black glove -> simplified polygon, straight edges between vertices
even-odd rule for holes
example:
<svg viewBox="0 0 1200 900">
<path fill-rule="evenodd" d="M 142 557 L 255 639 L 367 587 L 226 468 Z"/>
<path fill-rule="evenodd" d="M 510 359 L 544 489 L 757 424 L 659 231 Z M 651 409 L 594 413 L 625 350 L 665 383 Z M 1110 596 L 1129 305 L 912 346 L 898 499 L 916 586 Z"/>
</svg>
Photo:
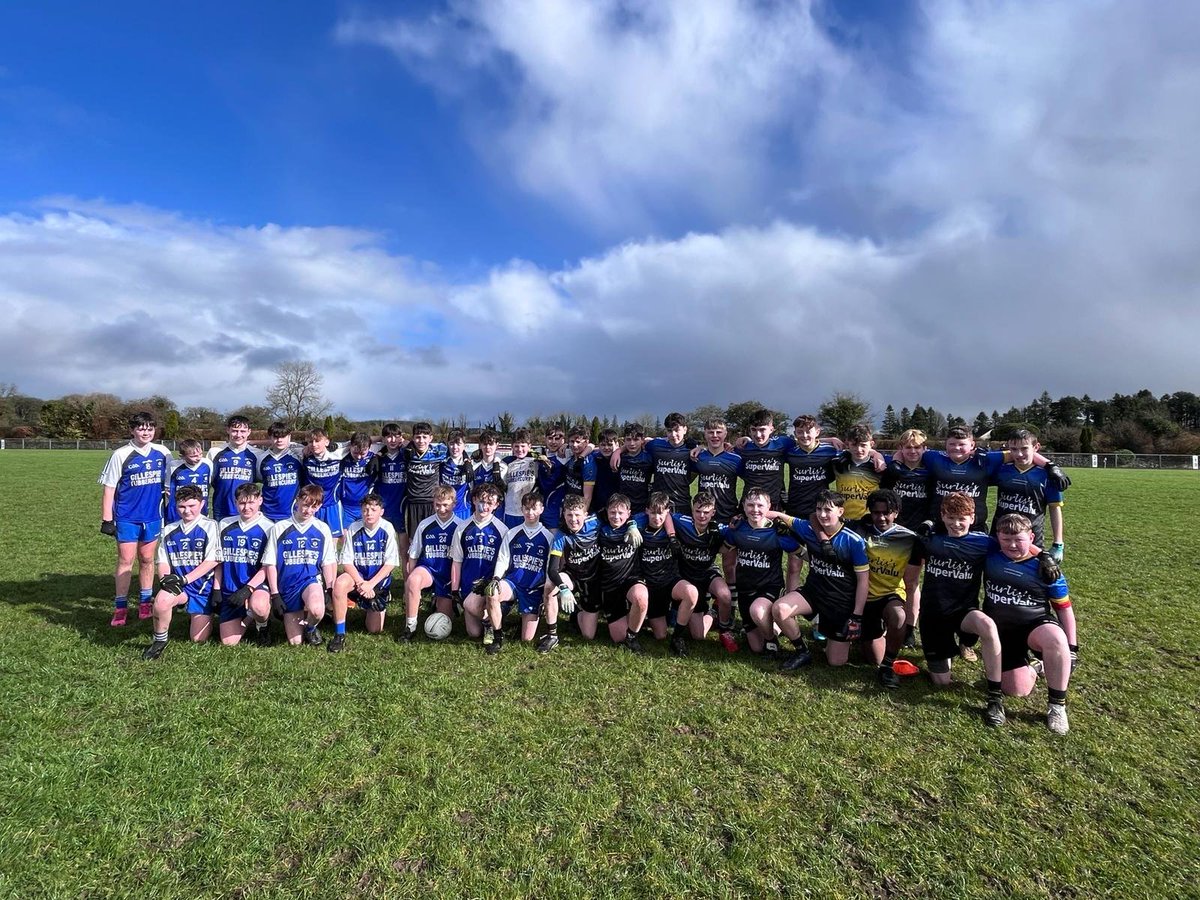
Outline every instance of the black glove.
<svg viewBox="0 0 1200 900">
<path fill-rule="evenodd" d="M 1045 472 L 1050 483 L 1060 492 L 1067 489 L 1071 483 L 1070 479 L 1057 464 L 1051 462 L 1046 465 Z"/>
<path fill-rule="evenodd" d="M 184 578 L 174 573 L 169 573 L 161 578 L 160 583 L 160 589 L 177 596 L 183 592 L 187 583 Z"/>
<path fill-rule="evenodd" d="M 780 518 L 773 519 L 772 526 L 778 535 L 792 535 L 792 527 Z"/>
<path fill-rule="evenodd" d="M 115 537 L 117 533 L 115 522 L 112 520 L 103 520 L 100 525 L 100 533 L 107 536 L 111 536 Z"/>
<path fill-rule="evenodd" d="M 223 595 L 222 591 L 214 587 L 210 592 L 209 596 L 206 602 L 206 614 L 210 615 L 214 615 L 218 613 L 223 599 Z"/>
<path fill-rule="evenodd" d="M 272 593 L 270 599 L 271 611 L 278 619 L 283 620 L 285 613 L 285 606 L 282 594 L 278 593 Z"/>
<path fill-rule="evenodd" d="M 244 585 L 228 596 L 227 600 L 229 604 L 235 607 L 246 605 L 252 594 L 252 588 L 248 585 Z"/>
<path fill-rule="evenodd" d="M 849 468 L 853 463 L 853 456 L 848 449 L 841 452 L 836 459 L 835 463 L 839 468 L 844 469 Z"/>
<path fill-rule="evenodd" d="M 326 608 L 331 610 L 332 608 L 333 597 L 331 588 L 326 587 L 324 591 L 324 601 Z"/>
<path fill-rule="evenodd" d="M 837 562 L 838 558 L 835 547 L 830 540 L 821 540 L 817 555 L 826 560 L 833 562 Z"/>
<path fill-rule="evenodd" d="M 1039 569 L 1039 576 L 1045 585 L 1054 584 L 1061 576 L 1061 570 L 1050 552 L 1043 550 L 1037 557 Z"/>
<path fill-rule="evenodd" d="M 849 642 L 857 640 L 861 637 L 862 629 L 862 615 L 851 614 L 847 619 L 841 634 L 838 635 L 838 640 Z"/>
<path fill-rule="evenodd" d="M 933 520 L 925 520 L 914 527 L 914 531 L 921 539 L 928 539 L 933 535 L 935 526 Z"/>
<path fill-rule="evenodd" d="M 454 605 L 456 611 L 462 612 L 463 604 L 463 599 L 461 590 L 452 590 L 450 593 L 450 599 Z"/>
<path fill-rule="evenodd" d="M 477 462 L 481 461 L 483 458 L 482 451 L 478 448 L 474 451 L 473 451 L 470 457 L 472 461 Z"/>
</svg>

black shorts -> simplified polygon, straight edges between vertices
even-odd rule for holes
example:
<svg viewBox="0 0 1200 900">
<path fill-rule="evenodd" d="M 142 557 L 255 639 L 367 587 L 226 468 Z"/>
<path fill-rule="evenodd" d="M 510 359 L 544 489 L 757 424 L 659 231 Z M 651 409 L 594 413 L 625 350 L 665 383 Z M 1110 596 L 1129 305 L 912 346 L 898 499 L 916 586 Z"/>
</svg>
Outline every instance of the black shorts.
<svg viewBox="0 0 1200 900">
<path fill-rule="evenodd" d="M 575 598 L 578 611 L 593 613 L 599 612 L 599 608 L 593 602 L 596 592 L 591 590 L 591 581 L 580 581 L 575 574 L 568 572 L 573 584 L 571 591 Z M 556 594 L 557 588 L 553 586 L 549 589 Z"/>
<path fill-rule="evenodd" d="M 738 605 L 743 625 L 748 628 L 754 626 L 750 611 L 754 601 L 760 598 L 764 598 L 772 602 L 776 601 L 783 592 L 783 584 L 766 586 L 766 588 L 755 588 L 745 592 L 739 584 Z"/>
<path fill-rule="evenodd" d="M 1045 624 L 1052 624 L 1061 628 L 1060 624 L 1056 618 L 1048 614 L 1038 620 L 1027 624 L 1017 626 L 998 629 L 1001 646 L 1001 653 L 1002 671 L 1009 671 L 1020 668 L 1028 664 L 1029 657 L 1028 639 L 1033 630 Z"/>
<path fill-rule="evenodd" d="M 673 604 L 672 594 L 676 581 L 664 586 L 648 586 L 649 598 L 647 619 L 666 618 Z"/>
<path fill-rule="evenodd" d="M 918 623 L 924 657 L 929 661 L 952 659 L 957 656 L 960 647 L 973 646 L 978 640 L 978 635 L 962 631 L 961 626 L 967 614 L 977 608 L 973 606 L 945 613 L 922 608 Z"/>
<path fill-rule="evenodd" d="M 595 610 L 603 614 L 608 622 L 614 622 L 628 615 L 629 609 L 628 592 L 633 586 L 644 583 L 636 579 L 630 579 L 618 587 L 610 588 L 599 587 Z"/>
<path fill-rule="evenodd" d="M 816 596 L 811 597 L 805 594 L 805 598 L 819 617 L 819 629 L 830 641 L 837 640 L 838 635 L 844 633 L 849 617 L 853 611 L 853 602 L 847 602 L 839 600 L 832 600 Z M 864 631 L 866 621 L 864 616 Z"/>
<path fill-rule="evenodd" d="M 724 577 L 720 569 L 713 565 L 708 571 L 698 578 L 684 577 L 685 580 L 697 589 L 699 598 L 694 609 L 695 612 L 703 614 L 708 612 L 711 607 L 711 599 L 710 590 L 713 580 Z"/>
<path fill-rule="evenodd" d="M 868 600 L 864 608 L 861 637 L 862 641 L 873 641 L 883 636 L 886 631 L 884 616 L 886 608 L 893 603 L 899 603 L 903 606 L 903 600 L 898 595 L 893 593 L 873 600 Z M 822 619 L 822 629 L 824 629 L 824 619 Z"/>
<path fill-rule="evenodd" d="M 432 502 L 416 502 L 406 499 L 405 506 L 405 524 L 406 532 L 411 536 L 416 534 L 417 528 L 422 521 L 435 514 Z"/>
</svg>

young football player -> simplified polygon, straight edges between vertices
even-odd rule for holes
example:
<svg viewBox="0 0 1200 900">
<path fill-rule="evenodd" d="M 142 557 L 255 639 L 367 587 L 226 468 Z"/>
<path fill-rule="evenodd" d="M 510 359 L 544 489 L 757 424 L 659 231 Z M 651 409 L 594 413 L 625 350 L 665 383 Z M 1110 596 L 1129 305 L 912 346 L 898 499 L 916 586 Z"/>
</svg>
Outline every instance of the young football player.
<svg viewBox="0 0 1200 900">
<path fill-rule="evenodd" d="M 175 491 L 186 483 L 200 488 L 206 507 L 212 478 L 212 468 L 211 461 L 205 457 L 201 441 L 189 438 L 179 442 L 177 446 L 181 459 L 170 461 L 167 479 L 167 488 L 164 506 L 164 519 L 166 523 L 178 521 L 178 514 L 175 501 Z"/>
<path fill-rule="evenodd" d="M 722 646 L 729 652 L 737 652 L 738 646 L 733 630 L 731 593 L 721 571 L 713 562 L 724 544 L 729 526 L 716 521 L 716 504 L 712 494 L 702 490 L 693 495 L 690 516 L 678 513 L 672 513 L 675 534 L 679 547 L 679 575 L 695 588 L 698 598 L 693 609 L 686 611 L 681 602 L 676 621 L 676 632 L 682 626 L 687 628 L 693 640 L 702 640 L 715 623 L 710 604 L 710 597 L 716 604 L 718 632 Z"/>
<path fill-rule="evenodd" d="M 891 455 L 885 455 L 886 467 L 882 475 L 881 487 L 894 490 L 901 500 L 901 507 L 897 522 L 904 527 L 915 531 L 921 523 L 931 519 L 930 504 L 930 484 L 931 474 L 921 462 L 927 449 L 927 437 L 923 431 L 909 428 L 899 435 L 897 451 Z"/>
<path fill-rule="evenodd" d="M 541 517 L 541 523 L 552 532 L 558 528 L 561 512 L 562 501 L 566 491 L 565 467 L 569 460 L 570 455 L 565 448 L 567 442 L 562 428 L 552 427 L 547 430 L 545 438 L 545 453 L 539 455 L 536 488 L 543 498 L 544 510 Z"/>
<path fill-rule="evenodd" d="M 600 516 L 606 515 L 607 503 L 612 494 L 619 490 L 619 478 L 612 468 L 610 460 L 620 443 L 619 435 L 613 428 L 601 430 L 597 449 L 591 455 L 591 460 L 595 466 L 596 482 L 588 512 Z"/>
<path fill-rule="evenodd" d="M 348 441 L 345 454 L 340 461 L 340 475 L 338 481 L 339 499 L 342 511 L 342 528 L 347 529 L 361 518 L 361 504 L 367 495 L 374 492 L 378 478 L 379 462 L 370 435 L 362 431 L 352 433 Z"/>
<path fill-rule="evenodd" d="M 793 420 L 793 434 L 786 443 L 785 460 L 788 466 L 787 492 L 784 503 L 784 511 L 795 518 L 807 519 L 814 513 L 816 496 L 833 482 L 830 466 L 841 454 L 843 443 L 837 438 L 821 440 L 821 428 L 816 418 L 810 415 L 800 415 Z M 801 553 L 788 554 L 788 567 L 786 585 L 788 591 L 797 590 L 800 585 L 804 559 Z"/>
<path fill-rule="evenodd" d="M 217 612 L 212 595 L 213 571 L 218 564 L 217 553 L 218 536 L 216 523 L 204 516 L 203 495 L 198 487 L 186 485 L 178 490 L 176 500 L 179 519 L 164 528 L 157 552 L 157 558 L 160 587 L 153 604 L 154 627 L 153 640 L 143 653 L 143 658 L 148 660 L 159 659 L 167 647 L 170 621 L 175 606 L 185 605 L 191 618 L 190 637 L 193 642 L 205 642 L 211 634 L 212 616 Z"/>
<path fill-rule="evenodd" d="M 341 492 L 342 460 L 348 451 L 347 447 L 330 448 L 330 437 L 321 427 L 309 430 L 301 459 L 301 483 L 307 486 L 321 487 L 323 504 L 317 512 L 317 518 L 324 524 L 335 539 L 341 536 L 343 524 L 340 498 Z"/>
<path fill-rule="evenodd" d="M 436 610 L 453 618 L 455 611 L 450 584 L 452 563 L 450 549 L 456 532 L 462 523 L 453 514 L 456 497 L 456 489 L 438 484 L 433 491 L 432 514 L 415 525 L 411 533 L 404 587 L 406 620 L 405 629 L 399 634 L 399 640 L 408 643 L 416 637 L 422 591 L 432 589 Z"/>
<path fill-rule="evenodd" d="M 953 492 L 941 499 L 942 530 L 935 531 L 925 528 L 922 536 L 924 568 L 919 626 L 922 646 L 931 680 L 935 685 L 945 686 L 951 683 L 951 664 L 954 657 L 978 642 L 981 648 L 987 686 L 984 719 L 987 725 L 995 727 L 1005 723 L 1002 692 L 999 636 L 994 622 L 979 610 L 979 593 L 984 564 L 993 542 L 985 533 L 971 530 L 975 509 L 975 500 L 962 492 Z"/>
<path fill-rule="evenodd" d="M 1048 470 L 1036 466 L 1034 460 L 1040 449 L 1039 441 L 1031 432 L 1022 429 L 1015 432 L 1007 442 L 1009 460 L 1000 467 L 993 482 L 997 487 L 996 517 L 1009 513 L 1017 513 L 1026 516 L 1032 523 L 1035 544 L 1043 546 L 1045 519 L 1050 519 L 1052 543 L 1049 549 L 1056 562 L 1062 562 L 1064 544 L 1063 539 L 1062 492 Z"/>
<path fill-rule="evenodd" d="M 1028 651 L 1032 649 L 1042 657 L 1049 696 L 1046 721 L 1048 729 L 1057 734 L 1067 734 L 1069 727 L 1066 706 L 1067 689 L 1077 650 L 1076 624 L 1067 583 L 1048 554 L 1035 555 L 1032 528 L 1029 519 L 1019 514 L 1006 514 L 999 517 L 996 532 L 1000 550 L 989 553 L 985 566 L 983 613 L 995 622 L 1000 640 L 1003 693 L 1012 696 L 1027 696 L 1034 688 L 1037 672 L 1029 663 Z"/>
<path fill-rule="evenodd" d="M 856 522 L 867 514 L 866 497 L 879 486 L 883 476 L 876 466 L 874 453 L 874 439 L 870 428 L 862 424 L 850 426 L 844 437 L 845 451 L 830 464 L 830 472 L 833 476 L 836 491 L 845 497 L 845 521 Z"/>
<path fill-rule="evenodd" d="M 770 513 L 804 543 L 809 557 L 808 573 L 801 592 L 791 592 L 782 597 L 772 606 L 771 613 L 783 634 L 793 643 L 796 652 L 782 664 L 785 671 L 793 671 L 811 663 L 811 656 L 800 634 L 798 615 L 809 619 L 819 614 L 823 629 L 829 637 L 825 658 L 831 666 L 843 666 L 848 660 L 850 643 L 860 636 L 862 619 L 868 596 L 870 566 L 865 541 L 851 529 L 844 526 L 843 513 L 846 502 L 840 492 L 825 490 L 818 495 L 812 521 L 798 520 L 784 514 Z"/>
<path fill-rule="evenodd" d="M 116 538 L 116 553 L 114 610 L 110 625 L 114 627 L 125 626 L 128 613 L 128 596 L 135 557 L 139 564 L 139 620 L 151 617 L 156 546 L 162 529 L 162 498 L 172 453 L 167 447 L 153 442 L 156 429 L 154 417 L 149 412 L 139 412 L 129 419 L 130 442 L 115 450 L 98 479 L 102 487 L 100 533 Z"/>
<path fill-rule="evenodd" d="M 789 438 L 774 434 L 773 414 L 765 409 L 759 409 L 750 418 L 747 429 L 748 437 L 737 440 L 737 451 L 741 458 L 739 473 L 744 483 L 742 504 L 750 490 L 755 488 L 765 491 L 770 503 L 770 509 L 781 510 L 784 481 L 784 465 Z"/>
<path fill-rule="evenodd" d="M 665 418 L 666 437 L 656 437 L 646 442 L 645 449 L 652 459 L 652 491 L 666 493 L 674 509 L 682 511 L 689 508 L 691 496 L 691 484 L 697 474 L 692 464 L 691 451 L 697 447 L 696 443 L 687 439 L 688 426 L 686 416 L 675 411 Z"/>
<path fill-rule="evenodd" d="M 694 585 L 681 577 L 678 559 L 679 545 L 675 531 L 675 523 L 671 513 L 671 501 L 666 492 L 656 491 L 651 494 L 646 512 L 634 518 L 643 538 L 640 559 L 641 571 L 649 594 L 647 617 L 654 637 L 660 641 L 668 636 L 668 615 L 674 607 L 676 611 L 676 623 L 671 637 L 670 650 L 676 656 L 686 656 L 688 648 L 688 623 L 699 600 L 699 591 Z"/>
<path fill-rule="evenodd" d="M 502 500 L 506 491 L 507 465 L 497 455 L 499 441 L 495 432 L 489 429 L 481 432 L 478 438 L 478 449 L 472 457 L 473 472 L 472 477 L 472 488 L 486 482 L 497 486 Z"/>
<path fill-rule="evenodd" d="M 365 612 L 365 628 L 368 633 L 379 634 L 383 630 L 394 570 L 400 562 L 397 536 L 391 524 L 383 518 L 383 500 L 374 492 L 365 495 L 359 503 L 360 516 L 347 529 L 340 553 L 342 572 L 333 583 L 332 602 L 335 633 L 328 645 L 328 652 L 337 653 L 345 649 L 347 612 L 351 600 Z"/>
<path fill-rule="evenodd" d="M 398 424 L 389 422 L 382 427 L 383 446 L 378 454 L 379 468 L 376 490 L 383 502 L 385 519 L 393 526 L 398 538 L 401 557 L 407 559 L 408 541 L 405 518 L 405 503 L 407 491 L 407 457 L 404 451 L 407 442 Z"/>
<path fill-rule="evenodd" d="M 453 487 L 456 492 L 454 512 L 455 517 L 464 520 L 470 518 L 471 514 L 469 495 L 473 484 L 474 468 L 471 461 L 465 453 L 465 433 L 455 428 L 446 437 L 447 455 L 442 464 L 439 477 L 439 484 Z"/>
<path fill-rule="evenodd" d="M 522 498 L 536 487 L 538 472 L 538 459 L 531 454 L 531 433 L 525 429 L 518 429 L 513 436 L 512 454 L 504 459 L 504 463 L 507 468 L 505 501 L 503 511 L 503 521 L 509 528 L 520 527 L 524 522 L 522 507 Z"/>
<path fill-rule="evenodd" d="M 746 490 L 742 505 L 745 517 L 725 533 L 725 546 L 735 549 L 738 578 L 738 602 L 750 650 L 755 653 L 774 653 L 778 651 L 771 605 L 783 594 L 784 582 L 782 568 L 783 554 L 797 551 L 799 544 L 793 535 L 779 533 L 770 520 L 771 500 L 769 492 L 760 486 Z"/>
<path fill-rule="evenodd" d="M 311 646 L 319 646 L 323 641 L 318 628 L 327 606 L 327 587 L 334 583 L 336 576 L 336 544 L 328 525 L 317 515 L 325 507 L 322 487 L 314 483 L 299 488 L 291 517 L 274 524 L 270 530 L 263 558 L 263 566 L 271 596 L 270 600 L 272 612 L 283 620 L 288 644 L 299 645 L 302 641 Z"/>
<path fill-rule="evenodd" d="M 622 493 L 615 493 L 610 497 L 607 509 L 607 523 L 600 525 L 597 540 L 599 559 L 595 582 L 597 589 L 596 607 L 606 615 L 610 639 L 636 655 L 644 652 L 636 635 L 644 623 L 648 609 L 648 591 L 640 572 L 640 550 L 642 539 L 639 529 L 631 517 L 630 499 Z M 588 622 L 581 611 L 579 618 L 581 632 L 588 640 L 595 635 L 595 618 L 590 620 L 591 634 L 587 629 Z"/>
<path fill-rule="evenodd" d="M 417 422 L 413 427 L 411 440 L 405 448 L 407 480 L 406 497 L 405 530 L 412 540 L 419 524 L 434 514 L 435 494 L 440 482 L 442 465 L 447 457 L 449 449 L 443 444 L 433 442 L 433 426 L 427 422 Z"/>
<path fill-rule="evenodd" d="M 262 489 L 256 482 L 239 485 L 234 494 L 239 516 L 223 519 L 219 524 L 218 567 L 213 591 L 219 611 L 219 634 L 222 645 L 240 644 L 250 622 L 254 622 L 256 643 L 260 646 L 267 646 L 270 640 L 268 625 L 270 610 L 270 595 L 262 565 L 269 533 L 273 523 L 261 514 Z"/>
<path fill-rule="evenodd" d="M 869 661 L 878 666 L 878 681 L 883 688 L 892 689 L 899 687 L 900 679 L 893 667 L 906 635 L 906 606 L 908 599 L 919 594 L 922 553 L 919 539 L 915 533 L 898 524 L 896 520 L 901 507 L 900 497 L 892 490 L 880 489 L 870 492 L 866 501 L 869 515 L 852 524 L 866 542 L 869 570 L 868 599 L 862 615 L 860 638 Z"/>
<path fill-rule="evenodd" d="M 218 520 L 237 515 L 235 492 L 238 485 L 255 482 L 260 452 L 247 443 L 252 429 L 249 420 L 240 414 L 229 417 L 226 423 L 228 443 L 220 449 L 214 448 L 207 454 L 212 466 L 212 518 Z"/>
<path fill-rule="evenodd" d="M 697 473 L 697 492 L 704 492 L 712 496 L 715 507 L 715 521 L 723 526 L 740 514 L 737 493 L 738 474 L 743 460 L 737 452 L 727 449 L 726 440 L 728 433 L 726 424 L 723 420 L 714 418 L 704 421 L 705 446 L 697 450 L 692 463 Z"/>
<path fill-rule="evenodd" d="M 565 489 L 565 496 L 578 495 L 584 499 L 585 509 L 590 507 L 597 480 L 597 469 L 594 453 L 589 445 L 588 434 L 581 428 L 572 428 L 568 436 L 568 444 L 570 455 L 563 469 Z"/>
<path fill-rule="evenodd" d="M 560 613 L 569 615 L 576 613 L 581 634 L 591 641 L 595 636 L 600 607 L 593 586 L 599 563 L 599 523 L 596 517 L 587 513 L 588 507 L 582 495 L 570 494 L 564 499 L 560 529 L 552 545 L 547 565 L 546 589 L 543 606 L 547 630 L 537 648 L 540 653 L 550 652 L 558 646 L 557 621 Z"/>
<path fill-rule="evenodd" d="M 653 459 L 645 449 L 645 432 L 641 425 L 633 423 L 626 426 L 624 430 L 623 444 L 609 458 L 609 464 L 618 477 L 618 489 L 633 505 L 633 509 L 644 509 L 649 498 Z"/>
<path fill-rule="evenodd" d="M 540 521 L 544 505 L 538 492 L 531 492 L 521 499 L 524 516 L 523 525 L 508 530 L 501 544 L 495 565 L 495 573 L 483 590 L 493 637 L 491 644 L 485 643 L 486 652 L 493 655 L 502 651 L 504 642 L 503 617 L 515 604 L 521 619 L 520 639 L 527 642 L 534 640 L 541 611 L 547 563 L 554 537 Z"/>
<path fill-rule="evenodd" d="M 491 482 L 483 482 L 475 486 L 472 493 L 473 516 L 457 529 L 451 548 L 451 597 L 456 606 L 461 602 L 467 636 L 476 639 L 484 635 L 484 619 L 487 614 L 487 605 L 483 597 L 483 589 L 494 576 L 501 544 L 510 529 L 494 515 L 502 500 L 503 494 L 501 486 Z M 465 600 L 461 599 L 464 591 L 467 595 Z"/>
<path fill-rule="evenodd" d="M 258 457 L 257 480 L 262 483 L 262 514 L 270 521 L 281 521 L 290 517 L 301 479 L 301 447 L 293 447 L 291 427 L 286 423 L 277 421 L 268 426 L 267 435 L 270 444 Z"/>
</svg>

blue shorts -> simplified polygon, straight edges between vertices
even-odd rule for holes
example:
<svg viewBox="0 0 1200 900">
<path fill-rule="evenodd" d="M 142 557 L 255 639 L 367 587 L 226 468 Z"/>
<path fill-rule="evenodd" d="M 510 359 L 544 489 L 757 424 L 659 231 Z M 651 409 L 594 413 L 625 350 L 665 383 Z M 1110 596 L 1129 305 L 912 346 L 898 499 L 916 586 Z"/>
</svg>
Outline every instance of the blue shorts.
<svg viewBox="0 0 1200 900">
<path fill-rule="evenodd" d="M 321 584 L 319 577 L 314 576 L 312 580 L 286 591 L 281 591 L 284 603 L 284 609 L 286 613 L 298 613 L 304 611 L 303 595 L 310 585 L 315 584 L 319 586 Z"/>
<path fill-rule="evenodd" d="M 505 525 L 509 528 L 521 527 L 524 523 L 524 519 L 523 515 L 512 516 L 504 513 L 501 517 Z"/>
<path fill-rule="evenodd" d="M 341 521 L 342 527 L 347 530 L 357 521 L 361 520 L 361 504 L 354 504 L 348 505 L 342 504 Z"/>
<path fill-rule="evenodd" d="M 201 587 L 196 584 L 189 584 L 184 587 L 184 594 L 187 598 L 186 611 L 189 615 L 215 615 L 218 611 L 211 603 L 211 580 L 205 582 L 205 587 Z"/>
<path fill-rule="evenodd" d="M 340 537 L 342 530 L 342 509 L 340 501 L 333 504 L 323 506 L 316 512 L 316 517 L 327 525 L 333 537 Z"/>
<path fill-rule="evenodd" d="M 518 586 L 506 578 L 505 581 L 513 591 L 513 599 L 517 604 L 519 612 L 523 615 L 538 615 L 541 610 L 543 599 L 541 589 L 529 590 Z"/>
<path fill-rule="evenodd" d="M 145 522 L 134 522 L 116 521 L 116 540 L 121 543 L 128 543 L 132 542 L 149 543 L 157 540 L 161 534 L 163 523 L 162 518 Z"/>
<path fill-rule="evenodd" d="M 399 512 L 392 516 L 385 511 L 384 519 L 392 525 L 397 535 L 407 534 L 403 507 Z"/>
</svg>

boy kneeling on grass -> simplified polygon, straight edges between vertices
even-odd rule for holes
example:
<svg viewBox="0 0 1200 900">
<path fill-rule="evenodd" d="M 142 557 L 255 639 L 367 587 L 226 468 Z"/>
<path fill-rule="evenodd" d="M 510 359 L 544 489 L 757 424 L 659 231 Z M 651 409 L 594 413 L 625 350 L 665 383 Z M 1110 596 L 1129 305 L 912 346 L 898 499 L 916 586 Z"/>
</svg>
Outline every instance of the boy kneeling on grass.
<svg viewBox="0 0 1200 900">
<path fill-rule="evenodd" d="M 1066 706 L 1067 687 L 1077 653 L 1076 625 L 1066 581 L 1048 553 L 1034 554 L 1032 523 L 1021 514 L 1004 514 L 995 524 L 1000 550 L 989 553 L 985 566 L 983 612 L 997 624 L 1001 651 L 1001 686 L 1003 693 L 1012 696 L 1027 696 L 1032 692 L 1039 670 L 1029 664 L 1028 650 L 1032 649 L 1042 660 L 1049 693 L 1047 727 L 1056 734 L 1067 734 L 1069 727 Z"/>
<path fill-rule="evenodd" d="M 291 518 L 276 523 L 269 532 L 263 565 L 271 595 L 271 611 L 283 620 L 288 644 L 298 645 L 303 641 L 311 646 L 319 646 L 323 641 L 317 627 L 324 615 L 327 603 L 327 590 L 324 586 L 333 584 L 336 576 L 336 545 L 328 525 L 316 516 L 323 507 L 324 489 L 318 485 L 308 484 L 299 490 Z"/>
<path fill-rule="evenodd" d="M 393 526 L 384 517 L 383 499 L 377 493 L 369 492 L 359 502 L 360 517 L 350 525 L 344 536 L 339 561 L 344 569 L 333 584 L 332 599 L 335 634 L 328 646 L 328 652 L 335 653 L 344 650 L 347 612 L 351 600 L 365 611 L 365 626 L 368 633 L 377 634 L 382 633 L 392 582 L 392 572 L 400 562 L 398 539 Z"/>
<path fill-rule="evenodd" d="M 217 565 L 217 549 L 219 541 L 216 523 L 203 515 L 204 494 L 196 485 L 183 485 L 176 493 L 176 508 L 180 519 L 164 528 L 158 548 L 159 589 L 153 601 L 153 640 L 143 653 L 143 659 L 151 660 L 160 658 L 167 646 L 170 621 L 175 607 L 185 605 L 191 618 L 190 637 L 193 642 L 205 642 L 211 634 L 213 616 L 217 611 L 217 600 L 213 596 L 213 572 Z"/>
</svg>

